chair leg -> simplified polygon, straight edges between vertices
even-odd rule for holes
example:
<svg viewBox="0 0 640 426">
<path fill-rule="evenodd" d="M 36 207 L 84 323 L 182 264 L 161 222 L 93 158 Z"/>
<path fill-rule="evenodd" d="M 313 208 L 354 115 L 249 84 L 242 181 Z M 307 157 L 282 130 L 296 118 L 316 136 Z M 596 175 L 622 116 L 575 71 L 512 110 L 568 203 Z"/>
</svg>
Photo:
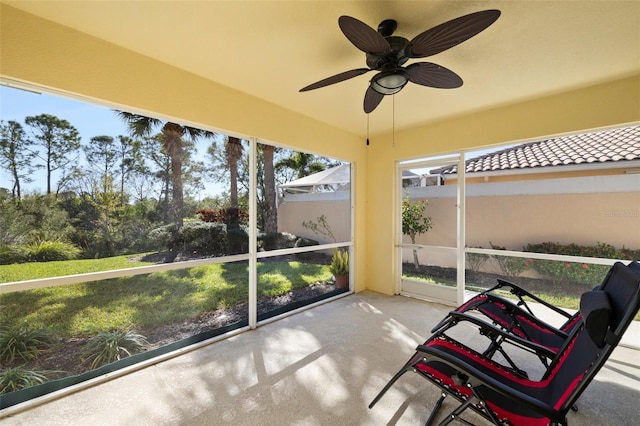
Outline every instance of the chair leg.
<svg viewBox="0 0 640 426">
<path fill-rule="evenodd" d="M 476 398 L 474 397 L 469 397 L 466 401 L 462 402 L 459 406 L 444 418 L 443 421 L 438 424 L 438 426 L 444 426 L 455 420 L 459 421 L 466 424 L 472 424 L 463 419 L 458 416 L 471 405 Z"/>
<path fill-rule="evenodd" d="M 368 408 L 371 409 L 388 390 L 402 375 L 408 371 L 414 370 L 413 365 L 409 362 L 399 370 L 383 388 L 373 400 L 369 405 Z"/>
<path fill-rule="evenodd" d="M 430 415 L 425 424 L 425 426 L 431 426 L 436 416 L 442 405 L 444 400 L 446 397 L 446 393 L 443 392 L 438 400 L 435 405 Z"/>
</svg>

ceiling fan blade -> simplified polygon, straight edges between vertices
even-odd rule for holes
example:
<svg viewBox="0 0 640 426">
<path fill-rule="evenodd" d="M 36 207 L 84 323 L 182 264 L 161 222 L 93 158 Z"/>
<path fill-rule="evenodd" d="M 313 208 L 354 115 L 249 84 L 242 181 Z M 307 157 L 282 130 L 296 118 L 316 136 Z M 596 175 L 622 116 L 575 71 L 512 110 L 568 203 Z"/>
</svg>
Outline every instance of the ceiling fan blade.
<svg viewBox="0 0 640 426">
<path fill-rule="evenodd" d="M 369 86 L 365 94 L 364 101 L 364 112 L 368 114 L 374 110 L 380 103 L 384 97 L 384 95 L 379 93 L 370 87 Z"/>
<path fill-rule="evenodd" d="M 405 56 L 412 58 L 422 58 L 434 55 L 455 46 L 476 35 L 488 27 L 496 21 L 502 13 L 498 10 L 486 10 L 462 16 L 439 25 L 428 30 L 416 36 L 405 48 Z"/>
<path fill-rule="evenodd" d="M 363 74 L 372 70 L 367 68 L 359 68 L 340 73 L 336 75 L 326 78 L 315 83 L 309 85 L 299 90 L 301 92 L 312 90 L 330 85 L 344 81 L 349 79 Z"/>
<path fill-rule="evenodd" d="M 463 85 L 463 79 L 454 72 L 437 64 L 425 62 L 418 62 L 410 65 L 406 67 L 406 71 L 409 76 L 409 81 L 416 84 L 430 87 L 447 89 L 459 87 Z"/>
<path fill-rule="evenodd" d="M 391 51 L 390 43 L 378 32 L 366 24 L 352 17 L 346 16 L 340 16 L 339 21 L 340 28 L 349 41 L 356 47 L 363 52 L 377 55 L 387 53 Z"/>
</svg>

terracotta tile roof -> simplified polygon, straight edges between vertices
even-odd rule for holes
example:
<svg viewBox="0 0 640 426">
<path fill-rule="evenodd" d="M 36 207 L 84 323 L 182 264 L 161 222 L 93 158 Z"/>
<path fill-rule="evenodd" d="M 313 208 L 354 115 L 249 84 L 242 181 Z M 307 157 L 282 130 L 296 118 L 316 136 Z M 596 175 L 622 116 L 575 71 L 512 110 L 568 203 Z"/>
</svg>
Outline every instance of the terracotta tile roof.
<svg viewBox="0 0 640 426">
<path fill-rule="evenodd" d="M 640 160 L 640 125 L 591 133 L 572 135 L 519 145 L 466 160 L 466 173 L 495 171 L 570 165 Z M 457 174 L 457 166 L 449 166 L 430 171 L 434 174 Z"/>
</svg>

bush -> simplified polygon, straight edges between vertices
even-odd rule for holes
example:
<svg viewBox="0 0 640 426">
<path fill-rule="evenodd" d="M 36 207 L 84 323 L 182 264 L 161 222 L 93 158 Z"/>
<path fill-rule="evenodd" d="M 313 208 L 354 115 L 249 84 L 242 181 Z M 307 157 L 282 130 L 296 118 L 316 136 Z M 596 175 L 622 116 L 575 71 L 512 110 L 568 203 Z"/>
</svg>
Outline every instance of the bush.
<svg viewBox="0 0 640 426">
<path fill-rule="evenodd" d="M 227 254 L 239 254 L 248 252 L 248 245 L 249 241 L 248 234 L 246 230 L 242 228 L 230 228 L 227 232 L 227 237 L 228 241 L 227 248 Z"/>
<path fill-rule="evenodd" d="M 37 329 L 22 325 L 18 326 L 4 327 L 0 329 L 0 360 L 8 363 L 12 363 L 17 358 L 24 360 L 31 360 L 35 359 L 47 348 L 56 343 L 56 339 L 53 333 L 47 329 Z"/>
<path fill-rule="evenodd" d="M 490 256 L 494 258 L 498 265 L 500 270 L 503 275 L 511 278 L 519 276 L 523 271 L 527 269 L 528 265 L 527 260 L 519 257 L 497 256 Z M 506 248 L 501 246 L 495 245 L 490 242 L 491 249 L 498 250 L 506 250 Z"/>
<path fill-rule="evenodd" d="M 303 237 L 299 237 L 296 241 L 294 245 L 295 248 L 302 247 L 306 247 L 315 246 L 319 245 L 319 241 Z M 296 253 L 296 259 L 303 261 L 307 261 L 312 260 L 315 252 L 304 252 L 302 253 Z"/>
<path fill-rule="evenodd" d="M 224 208 L 219 210 L 204 209 L 200 209 L 196 210 L 196 215 L 197 213 L 199 219 L 204 222 L 211 222 L 229 224 L 232 220 L 237 211 L 238 222 L 245 225 L 248 224 L 249 219 L 249 215 L 246 211 L 239 209 Z"/>
<path fill-rule="evenodd" d="M 0 245 L 0 265 L 5 265 L 15 263 L 26 263 L 29 259 L 29 252 L 26 246 L 19 245 Z"/>
<path fill-rule="evenodd" d="M 292 234 L 286 232 L 282 233 L 278 232 L 279 233 L 262 233 L 258 235 L 258 242 L 262 243 L 262 247 L 267 251 L 280 249 L 291 248 L 295 247 L 296 242 L 298 239 L 298 237 Z"/>
<path fill-rule="evenodd" d="M 546 278 L 557 284 L 565 282 L 573 282 L 590 286 L 595 286 L 600 284 L 610 267 L 605 265 L 594 265 L 583 263 L 534 259 L 529 262 L 533 269 Z M 544 242 L 525 246 L 524 250 L 530 252 L 573 256 L 594 257 L 613 259 L 631 260 L 640 258 L 640 250 L 633 250 L 625 248 L 619 249 L 611 245 L 603 243 L 598 243 L 594 246 L 580 246 L 574 243 L 564 245 L 556 242 Z"/>
<path fill-rule="evenodd" d="M 202 255 L 212 255 L 219 256 L 227 254 L 228 241 L 228 237 L 225 225 L 219 223 L 197 222 L 189 222 L 184 224 L 179 235 L 174 239 L 173 244 L 170 248 L 187 253 L 196 253 Z"/>
<path fill-rule="evenodd" d="M 475 272 L 479 272 L 484 264 L 489 260 L 490 256 L 488 255 L 476 253 L 466 253 L 466 263 L 471 271 Z M 481 247 L 475 247 L 478 248 L 483 248 Z"/>
<path fill-rule="evenodd" d="M 43 241 L 37 241 L 27 245 L 26 248 L 30 261 L 40 262 L 70 260 L 78 258 L 82 252 L 82 250 L 73 244 L 61 241 L 55 241 L 45 240 Z"/>
<path fill-rule="evenodd" d="M 29 387 L 42 384 L 48 381 L 47 374 L 52 372 L 44 371 L 29 370 L 22 367 L 16 367 L 14 368 L 5 368 L 0 370 L 0 394 L 3 394 L 23 389 Z"/>
<path fill-rule="evenodd" d="M 90 362 L 90 368 L 94 369 L 98 367 L 121 359 L 122 356 L 129 356 L 144 349 L 148 344 L 146 338 L 139 334 L 128 331 L 113 331 L 101 333 L 92 338 L 81 350 L 81 355 L 84 362 Z"/>
<path fill-rule="evenodd" d="M 164 249 L 168 249 L 172 247 L 175 236 L 175 224 L 168 224 L 170 225 L 165 225 L 158 228 L 152 229 L 149 233 L 148 237 L 151 245 L 158 248 L 159 250 Z"/>
</svg>

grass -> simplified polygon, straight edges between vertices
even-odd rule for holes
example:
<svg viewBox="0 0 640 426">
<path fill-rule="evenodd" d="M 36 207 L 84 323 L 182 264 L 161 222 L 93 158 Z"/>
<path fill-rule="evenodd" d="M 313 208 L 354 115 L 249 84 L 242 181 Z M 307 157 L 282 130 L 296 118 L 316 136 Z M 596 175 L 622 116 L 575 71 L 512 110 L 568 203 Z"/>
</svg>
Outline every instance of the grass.
<svg viewBox="0 0 640 426">
<path fill-rule="evenodd" d="M 580 294 L 572 294 L 561 291 L 557 288 L 552 291 L 546 292 L 538 289 L 528 288 L 529 291 L 552 305 L 570 309 L 579 309 L 579 304 Z M 403 278 L 431 284 L 436 284 L 453 287 L 457 286 L 457 282 L 439 277 L 434 277 L 410 271 L 403 271 Z M 480 292 L 487 289 L 484 287 L 480 287 L 469 282 L 466 286 L 467 290 Z M 508 298 L 516 298 L 509 292 L 500 292 L 501 295 Z M 587 291 L 586 286 L 584 291 Z"/>
<path fill-rule="evenodd" d="M 202 313 L 248 301 L 248 262 L 237 262 L 194 267 L 182 270 L 159 272 L 142 275 L 16 292 L 0 295 L 0 325 L 26 323 L 35 328 L 47 327 L 54 329 L 59 336 L 88 336 L 119 329 L 129 329 L 133 327 L 151 327 L 177 322 Z M 328 281 L 331 277 L 328 266 L 291 261 L 287 262 L 259 262 L 258 267 L 258 297 L 278 295 L 320 281 Z M 146 264 L 130 260 L 129 255 L 108 259 L 19 264 L 0 267 L 0 277 L 5 281 L 12 281 L 113 269 L 120 269 Z"/>
<path fill-rule="evenodd" d="M 129 255 L 108 258 L 44 262 L 36 262 L 5 265 L 0 265 L 0 283 L 10 282 L 77 274 L 129 268 L 153 264 L 150 262 L 144 262 L 134 259 Z"/>
</svg>

